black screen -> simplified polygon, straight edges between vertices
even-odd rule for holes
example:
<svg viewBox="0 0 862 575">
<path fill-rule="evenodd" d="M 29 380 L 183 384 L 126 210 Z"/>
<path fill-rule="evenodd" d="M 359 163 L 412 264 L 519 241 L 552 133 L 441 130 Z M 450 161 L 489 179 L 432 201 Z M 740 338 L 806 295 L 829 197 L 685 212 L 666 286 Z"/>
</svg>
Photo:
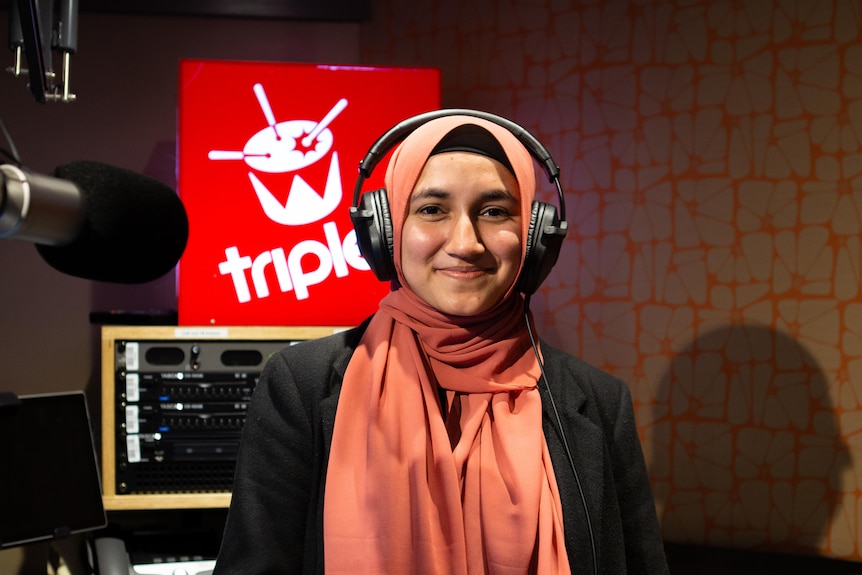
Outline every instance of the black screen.
<svg viewBox="0 0 862 575">
<path fill-rule="evenodd" d="M 104 527 L 106 523 L 94 446 L 84 393 L 77 392 L 52 395 L 22 396 L 20 404 L 0 407 L 0 548 L 46 539 L 59 538 L 70 534 Z"/>
</svg>

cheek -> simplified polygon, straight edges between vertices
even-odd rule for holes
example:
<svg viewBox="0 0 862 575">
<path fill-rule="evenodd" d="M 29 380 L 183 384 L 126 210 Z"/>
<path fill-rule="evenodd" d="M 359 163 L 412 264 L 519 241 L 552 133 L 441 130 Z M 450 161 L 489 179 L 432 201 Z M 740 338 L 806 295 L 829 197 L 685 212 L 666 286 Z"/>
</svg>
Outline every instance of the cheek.
<svg viewBox="0 0 862 575">
<path fill-rule="evenodd" d="M 422 264 L 434 253 L 433 245 L 434 241 L 432 237 L 422 231 L 417 227 L 406 221 L 402 231 L 400 247 L 400 260 L 403 273 L 408 282 L 413 274 L 417 273 Z"/>
<path fill-rule="evenodd" d="M 522 248 L 521 238 L 519 233 L 513 232 L 501 235 L 497 244 L 496 251 L 500 259 L 516 270 L 520 267 Z"/>
</svg>

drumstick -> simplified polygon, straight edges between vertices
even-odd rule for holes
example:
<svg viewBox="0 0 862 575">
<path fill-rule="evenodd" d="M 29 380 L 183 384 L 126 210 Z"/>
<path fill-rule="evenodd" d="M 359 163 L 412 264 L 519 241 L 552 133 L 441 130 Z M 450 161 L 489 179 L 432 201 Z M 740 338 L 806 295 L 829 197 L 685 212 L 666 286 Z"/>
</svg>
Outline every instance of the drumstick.
<svg viewBox="0 0 862 575">
<path fill-rule="evenodd" d="M 309 147 L 316 138 L 335 118 L 347 106 L 348 102 L 345 98 L 341 98 L 305 138 L 301 142 L 304 147 Z"/>
<path fill-rule="evenodd" d="M 281 139 L 281 138 L 277 131 L 275 117 L 265 92 L 263 85 L 259 83 L 254 85 L 253 89 L 258 101 L 260 107 L 264 114 L 269 126 L 272 127 L 275 132 L 277 141 Z"/>
</svg>

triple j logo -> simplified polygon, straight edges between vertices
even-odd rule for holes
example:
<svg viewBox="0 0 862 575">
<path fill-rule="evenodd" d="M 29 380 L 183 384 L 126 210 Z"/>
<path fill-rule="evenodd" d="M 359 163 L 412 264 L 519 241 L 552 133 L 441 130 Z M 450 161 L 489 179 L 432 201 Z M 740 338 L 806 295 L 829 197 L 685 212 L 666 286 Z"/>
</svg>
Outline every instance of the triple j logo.
<svg viewBox="0 0 862 575">
<path fill-rule="evenodd" d="M 242 150 L 211 150 L 207 156 L 212 161 L 242 160 L 250 169 L 265 173 L 284 174 L 293 173 L 286 202 L 282 203 L 263 183 L 253 171 L 248 171 L 248 178 L 265 215 L 276 224 L 287 226 L 306 226 L 326 219 L 341 203 L 343 192 L 337 151 L 332 151 L 324 192 L 320 195 L 298 172 L 319 161 L 333 148 L 333 135 L 329 127 L 348 104 L 347 99 L 341 98 L 320 121 L 299 119 L 277 122 L 263 86 L 259 83 L 254 85 L 254 93 L 268 125 L 250 137 Z M 231 276 L 238 301 L 243 304 L 252 300 L 248 272 L 257 298 L 269 297 L 270 289 L 264 272 L 271 264 L 281 292 L 293 291 L 297 300 L 309 299 L 309 287 L 325 281 L 334 270 L 336 277 L 348 276 L 350 268 L 363 271 L 371 269 L 359 253 L 354 230 L 350 230 L 342 240 L 334 220 L 322 224 L 326 244 L 310 239 L 299 241 L 285 254 L 284 246 L 266 250 L 254 257 L 242 255 L 238 245 L 225 247 L 225 261 L 218 264 L 219 274 Z M 303 269 L 303 261 L 308 262 L 307 254 L 315 256 L 318 264 L 311 269 Z"/>
</svg>

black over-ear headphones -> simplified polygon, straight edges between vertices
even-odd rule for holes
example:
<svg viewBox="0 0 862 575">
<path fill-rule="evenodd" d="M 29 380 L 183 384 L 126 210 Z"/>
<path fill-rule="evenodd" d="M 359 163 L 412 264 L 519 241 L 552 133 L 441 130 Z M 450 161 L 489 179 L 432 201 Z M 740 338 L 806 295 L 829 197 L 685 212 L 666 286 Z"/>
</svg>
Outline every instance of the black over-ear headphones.
<svg viewBox="0 0 862 575">
<path fill-rule="evenodd" d="M 504 118 L 485 112 L 467 109 L 445 109 L 421 114 L 404 120 L 387 131 L 373 144 L 359 165 L 359 176 L 355 186 L 353 205 L 350 209 L 350 216 L 356 233 L 357 243 L 361 253 L 378 279 L 385 282 L 397 276 L 394 264 L 393 230 L 386 190 L 382 188 L 362 194 L 362 185 L 379 161 L 392 149 L 418 127 L 437 118 L 455 115 L 465 115 L 484 119 L 509 130 L 544 168 L 551 183 L 555 184 L 560 204 L 559 217 L 555 205 L 533 201 L 526 245 L 526 256 L 524 266 L 518 281 L 517 290 L 527 295 L 534 293 L 556 263 L 568 227 L 565 217 L 565 203 L 559 177 L 559 169 L 547 150 L 534 136 L 521 126 Z"/>
</svg>

